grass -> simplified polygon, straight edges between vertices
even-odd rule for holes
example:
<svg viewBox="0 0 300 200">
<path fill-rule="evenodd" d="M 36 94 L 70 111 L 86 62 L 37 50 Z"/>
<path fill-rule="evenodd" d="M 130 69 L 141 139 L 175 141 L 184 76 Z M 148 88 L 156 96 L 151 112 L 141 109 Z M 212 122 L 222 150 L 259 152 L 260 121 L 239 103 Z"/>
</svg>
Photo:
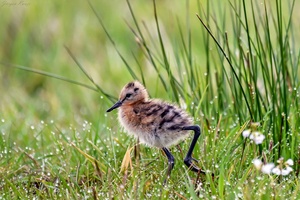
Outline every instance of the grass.
<svg viewBox="0 0 300 200">
<path fill-rule="evenodd" d="M 299 199 L 299 126 L 299 46 L 297 42 L 300 37 L 297 24 L 299 3 L 294 0 L 284 1 L 255 1 L 233 0 L 220 3 L 219 1 L 174 3 L 158 2 L 80 2 L 72 4 L 63 3 L 43 4 L 34 1 L 25 7 L 4 5 L 0 8 L 4 14 L 0 49 L 2 85 L 0 89 L 3 96 L 0 102 L 0 190 L 2 199 L 48 198 L 59 199 L 235 199 Z M 197 165 L 209 172 L 204 176 L 188 171 L 182 162 L 191 138 L 171 149 L 177 161 L 167 186 L 162 186 L 167 166 L 166 158 L 160 150 L 138 145 L 134 139 L 126 135 L 116 123 L 116 114 L 105 112 L 116 99 L 119 91 L 123 85 L 133 79 L 139 79 L 148 89 L 151 96 L 175 102 L 186 108 L 195 118 L 195 123 L 202 127 L 202 134 L 195 148 L 194 157 L 200 160 Z M 261 173 L 251 162 L 257 157 L 265 163 L 276 163 L 281 157 L 285 160 L 294 160 L 293 171 L 287 176 Z M 255 140 L 243 137 L 243 131 L 248 129 L 264 134 L 265 138 L 261 144 L 255 144 Z"/>
</svg>

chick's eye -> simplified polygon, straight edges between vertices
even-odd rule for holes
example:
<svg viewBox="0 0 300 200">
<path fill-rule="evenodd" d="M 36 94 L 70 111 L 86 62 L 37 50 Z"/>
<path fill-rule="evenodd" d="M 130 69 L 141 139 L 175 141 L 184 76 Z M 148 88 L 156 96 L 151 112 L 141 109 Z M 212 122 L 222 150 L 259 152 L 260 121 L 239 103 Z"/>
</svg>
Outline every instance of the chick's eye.
<svg viewBox="0 0 300 200">
<path fill-rule="evenodd" d="M 126 96 L 126 98 L 130 98 L 132 95 L 132 93 L 127 93 Z"/>
</svg>

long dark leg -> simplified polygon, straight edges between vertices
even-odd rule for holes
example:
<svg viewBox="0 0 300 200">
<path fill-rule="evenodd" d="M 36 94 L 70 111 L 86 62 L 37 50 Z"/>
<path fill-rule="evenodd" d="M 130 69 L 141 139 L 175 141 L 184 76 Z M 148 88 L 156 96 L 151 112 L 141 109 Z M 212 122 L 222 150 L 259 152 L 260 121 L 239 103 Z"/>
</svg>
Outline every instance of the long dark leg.
<svg viewBox="0 0 300 200">
<path fill-rule="evenodd" d="M 167 180 L 170 176 L 172 169 L 173 169 L 175 160 L 173 156 L 169 150 L 167 148 L 163 147 L 162 149 L 166 155 L 168 159 L 168 167 L 166 175 L 166 179 L 164 180 L 164 184 L 165 184 Z"/>
<path fill-rule="evenodd" d="M 194 165 L 193 166 L 192 160 L 193 160 L 197 161 L 193 158 L 192 157 L 192 153 L 194 149 L 196 143 L 201 133 L 201 130 L 199 126 L 197 125 L 193 125 L 195 126 L 189 126 L 183 127 L 183 130 L 193 130 L 194 132 L 194 136 L 190 146 L 187 154 L 184 160 L 184 163 L 193 171 L 199 173 L 197 172 L 205 173 L 204 171 L 199 169 L 199 168 Z"/>
</svg>

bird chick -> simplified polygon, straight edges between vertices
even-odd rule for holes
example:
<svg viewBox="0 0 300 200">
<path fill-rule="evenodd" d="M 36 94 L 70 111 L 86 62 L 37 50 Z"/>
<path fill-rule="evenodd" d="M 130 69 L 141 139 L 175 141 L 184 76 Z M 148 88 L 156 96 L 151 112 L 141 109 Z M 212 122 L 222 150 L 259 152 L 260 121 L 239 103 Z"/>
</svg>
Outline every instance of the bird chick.
<svg viewBox="0 0 300 200">
<path fill-rule="evenodd" d="M 130 135 L 132 135 L 137 138 L 143 143 L 149 146 L 156 147 L 162 149 L 168 158 L 168 164 L 167 177 L 169 177 L 174 166 L 174 158 L 168 148 L 169 147 L 177 144 L 188 136 L 190 130 L 194 131 L 194 136 L 187 154 L 183 162 L 194 172 L 204 172 L 194 165 L 192 161 L 192 153 L 196 143 L 201 133 L 200 127 L 198 125 L 194 125 L 192 119 L 185 111 L 174 105 L 157 99 L 149 99 L 147 90 L 145 88 L 139 81 L 133 81 L 124 86 L 120 94 L 119 99 L 107 112 L 109 112 L 119 107 L 118 116 L 120 123 Z"/>
</svg>

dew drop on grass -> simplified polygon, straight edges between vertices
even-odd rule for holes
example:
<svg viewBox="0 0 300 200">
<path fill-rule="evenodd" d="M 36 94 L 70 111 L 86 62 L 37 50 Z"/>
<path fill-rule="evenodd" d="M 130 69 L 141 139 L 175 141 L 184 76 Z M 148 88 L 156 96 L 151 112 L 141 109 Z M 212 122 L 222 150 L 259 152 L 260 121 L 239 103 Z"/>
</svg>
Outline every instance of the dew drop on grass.
<svg viewBox="0 0 300 200">
<path fill-rule="evenodd" d="M 35 128 L 32 124 L 30 127 L 33 131 Z"/>
<path fill-rule="evenodd" d="M 6 121 L 3 119 L 1 119 L 1 122 L 4 123 Z"/>
</svg>

